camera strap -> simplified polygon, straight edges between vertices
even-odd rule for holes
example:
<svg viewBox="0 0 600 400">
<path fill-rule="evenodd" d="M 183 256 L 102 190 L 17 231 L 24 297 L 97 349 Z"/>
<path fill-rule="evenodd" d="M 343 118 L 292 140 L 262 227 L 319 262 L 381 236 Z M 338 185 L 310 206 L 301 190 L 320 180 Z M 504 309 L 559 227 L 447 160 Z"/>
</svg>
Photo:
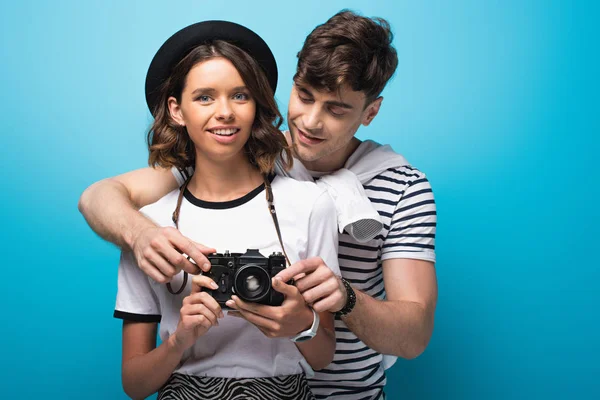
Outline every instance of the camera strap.
<svg viewBox="0 0 600 400">
<path fill-rule="evenodd" d="M 274 198 L 270 180 L 267 175 L 263 175 L 267 202 L 269 211 L 274 223 L 279 241 L 286 260 L 289 266 L 291 263 L 287 255 L 282 239 L 280 228 L 277 217 L 275 207 L 273 202 Z M 184 193 L 192 177 L 191 175 L 181 187 L 177 201 L 176 208 L 172 215 L 172 219 L 175 225 L 176 229 L 179 229 L 178 224 L 179 216 Z M 187 272 L 184 271 L 182 286 L 177 291 L 173 291 L 169 281 L 166 285 L 170 293 L 177 295 L 178 294 L 182 293 L 187 284 L 188 276 Z M 190 259 L 189 255 L 187 259 Z"/>
<path fill-rule="evenodd" d="M 289 266 L 292 265 L 287 255 L 282 239 L 279 225 L 273 200 L 274 198 L 271 186 L 271 183 L 268 176 L 264 175 L 264 181 L 266 192 L 266 198 L 268 203 L 269 211 L 272 217 L 276 230 L 281 247 L 286 260 Z"/>
<path fill-rule="evenodd" d="M 172 219 L 175 225 L 175 226 L 179 231 L 178 223 L 180 211 L 181 206 L 184 193 L 192 177 L 190 175 L 181 187 L 180 190 L 176 205 L 176 209 L 174 211 L 172 215 Z M 177 291 L 173 291 L 171 284 L 168 281 L 166 285 L 169 292 L 175 295 L 182 293 L 187 284 L 188 276 L 188 272 L 184 271 L 183 277 L 183 281 L 181 287 Z M 188 261 L 190 258 L 188 255 Z"/>
</svg>

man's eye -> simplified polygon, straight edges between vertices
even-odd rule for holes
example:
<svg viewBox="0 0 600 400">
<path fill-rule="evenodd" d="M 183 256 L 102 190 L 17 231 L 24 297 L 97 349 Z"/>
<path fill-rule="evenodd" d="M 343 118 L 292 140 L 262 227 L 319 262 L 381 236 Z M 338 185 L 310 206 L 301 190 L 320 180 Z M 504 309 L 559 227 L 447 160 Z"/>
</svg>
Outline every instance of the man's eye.
<svg viewBox="0 0 600 400">
<path fill-rule="evenodd" d="M 303 103 L 311 103 L 313 100 L 310 98 L 306 97 L 298 96 Z"/>
<path fill-rule="evenodd" d="M 344 116 L 345 114 L 344 112 L 336 108 L 332 108 L 334 109 L 329 109 L 329 111 L 333 116 L 340 117 Z"/>
</svg>

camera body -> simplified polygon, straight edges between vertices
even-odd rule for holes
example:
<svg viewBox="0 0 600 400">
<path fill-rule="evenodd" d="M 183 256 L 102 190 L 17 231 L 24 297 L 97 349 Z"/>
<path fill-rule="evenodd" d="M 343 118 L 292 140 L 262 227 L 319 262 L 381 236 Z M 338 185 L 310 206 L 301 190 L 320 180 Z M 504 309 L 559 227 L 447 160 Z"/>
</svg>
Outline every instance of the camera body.
<svg viewBox="0 0 600 400">
<path fill-rule="evenodd" d="M 206 256 L 212 265 L 209 272 L 203 274 L 209 277 L 219 286 L 216 290 L 203 289 L 208 293 L 220 304 L 222 308 L 229 309 L 225 304 L 234 293 L 243 301 L 275 306 L 280 306 L 284 299 L 283 295 L 272 288 L 271 279 L 286 267 L 286 259 L 282 253 L 274 253 L 265 258 L 257 249 L 249 249 L 244 253 L 230 253 L 226 250 L 223 254 L 217 253 Z"/>
</svg>

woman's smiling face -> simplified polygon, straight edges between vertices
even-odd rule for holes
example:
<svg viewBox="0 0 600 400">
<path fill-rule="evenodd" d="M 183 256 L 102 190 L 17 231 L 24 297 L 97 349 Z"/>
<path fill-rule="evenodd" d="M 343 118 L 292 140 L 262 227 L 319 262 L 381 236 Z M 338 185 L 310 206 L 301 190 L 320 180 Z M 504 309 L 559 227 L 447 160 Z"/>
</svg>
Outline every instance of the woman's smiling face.
<svg viewBox="0 0 600 400">
<path fill-rule="evenodd" d="M 169 98 L 169 110 L 172 117 L 178 124 L 186 126 L 189 135 L 195 146 L 197 158 L 206 158 L 215 162 L 223 162 L 239 156 L 244 158 L 243 149 L 250 136 L 256 113 L 256 104 L 238 71 L 230 61 L 221 57 L 216 57 L 196 64 L 190 71 L 187 76 L 180 103 L 173 97 Z"/>
</svg>

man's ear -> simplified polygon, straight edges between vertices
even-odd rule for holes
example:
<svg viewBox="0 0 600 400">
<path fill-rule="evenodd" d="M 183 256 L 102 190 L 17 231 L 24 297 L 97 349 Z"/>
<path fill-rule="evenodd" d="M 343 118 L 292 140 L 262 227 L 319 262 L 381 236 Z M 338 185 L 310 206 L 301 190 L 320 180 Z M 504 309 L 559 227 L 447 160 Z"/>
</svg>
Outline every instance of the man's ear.
<svg viewBox="0 0 600 400">
<path fill-rule="evenodd" d="M 382 102 L 383 101 L 383 97 L 379 97 L 376 99 L 368 105 L 363 113 L 363 118 L 361 122 L 362 125 L 367 126 L 369 125 L 378 113 Z"/>
<path fill-rule="evenodd" d="M 175 98 L 171 96 L 168 100 L 168 108 L 170 116 L 175 122 L 182 126 L 185 126 L 185 122 L 184 122 L 180 106 Z"/>
</svg>

